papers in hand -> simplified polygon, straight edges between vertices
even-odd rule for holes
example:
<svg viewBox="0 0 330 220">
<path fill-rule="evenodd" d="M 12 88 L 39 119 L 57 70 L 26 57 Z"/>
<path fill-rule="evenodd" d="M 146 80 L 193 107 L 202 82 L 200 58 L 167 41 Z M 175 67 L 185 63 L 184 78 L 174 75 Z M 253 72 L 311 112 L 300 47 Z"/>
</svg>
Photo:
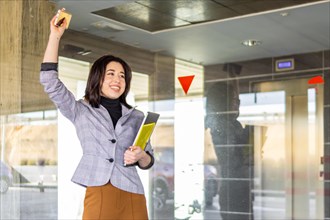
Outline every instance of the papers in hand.
<svg viewBox="0 0 330 220">
<path fill-rule="evenodd" d="M 150 138 L 158 120 L 159 116 L 159 114 L 152 112 L 147 112 L 147 114 L 144 119 L 140 127 L 136 137 L 133 143 L 133 146 L 138 146 L 142 149 L 144 150 Z"/>
<path fill-rule="evenodd" d="M 60 10 L 59 10 L 56 16 L 55 23 L 55 24 L 57 27 L 62 26 L 64 19 L 66 20 L 66 29 L 68 29 L 69 25 L 71 20 L 72 14 L 67 12 L 68 11 Z"/>
</svg>

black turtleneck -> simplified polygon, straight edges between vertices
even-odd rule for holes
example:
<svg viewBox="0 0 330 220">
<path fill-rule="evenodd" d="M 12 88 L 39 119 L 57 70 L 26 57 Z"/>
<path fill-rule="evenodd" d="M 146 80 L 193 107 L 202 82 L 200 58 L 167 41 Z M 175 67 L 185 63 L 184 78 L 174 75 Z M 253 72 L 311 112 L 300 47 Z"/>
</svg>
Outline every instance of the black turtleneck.
<svg viewBox="0 0 330 220">
<path fill-rule="evenodd" d="M 117 122 L 122 115 L 122 108 L 119 99 L 111 99 L 101 96 L 101 105 L 106 108 L 110 115 L 111 118 L 111 120 L 112 118 L 114 129 L 117 123 Z"/>
</svg>

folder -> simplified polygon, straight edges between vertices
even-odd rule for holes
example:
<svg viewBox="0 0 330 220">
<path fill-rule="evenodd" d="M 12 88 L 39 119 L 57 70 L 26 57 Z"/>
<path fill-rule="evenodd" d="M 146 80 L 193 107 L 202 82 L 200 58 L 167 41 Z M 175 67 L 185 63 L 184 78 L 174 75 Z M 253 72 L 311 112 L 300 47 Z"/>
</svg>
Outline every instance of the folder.
<svg viewBox="0 0 330 220">
<path fill-rule="evenodd" d="M 160 115 L 157 113 L 151 112 L 147 112 L 146 116 L 144 118 L 143 122 L 142 122 L 136 137 L 133 143 L 133 146 L 138 146 L 142 149 L 144 150 L 147 144 L 150 139 L 155 127 L 157 122 Z"/>
</svg>

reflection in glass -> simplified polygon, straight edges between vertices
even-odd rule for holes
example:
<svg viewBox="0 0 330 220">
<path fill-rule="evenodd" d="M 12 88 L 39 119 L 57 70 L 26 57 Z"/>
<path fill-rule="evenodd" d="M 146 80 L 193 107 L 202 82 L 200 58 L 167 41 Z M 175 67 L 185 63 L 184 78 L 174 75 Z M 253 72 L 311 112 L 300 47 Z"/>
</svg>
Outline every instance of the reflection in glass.
<svg viewBox="0 0 330 220">
<path fill-rule="evenodd" d="M 57 219 L 57 128 L 56 111 L 50 110 L 48 111 L 32 112 L 1 116 L 1 178 L 0 182 L 1 198 L 1 212 L 0 219 Z"/>
<path fill-rule="evenodd" d="M 214 148 L 218 163 L 219 175 L 219 197 L 218 202 L 220 209 L 220 214 L 222 219 L 253 219 L 252 203 L 254 198 L 252 193 L 253 185 L 253 165 L 254 161 L 253 148 L 253 131 L 251 126 L 244 126 L 236 119 L 239 115 L 239 103 L 240 103 L 238 91 L 235 81 L 231 82 L 218 82 L 214 84 L 208 89 L 206 99 L 206 110 L 205 127 L 210 130 Z"/>
</svg>

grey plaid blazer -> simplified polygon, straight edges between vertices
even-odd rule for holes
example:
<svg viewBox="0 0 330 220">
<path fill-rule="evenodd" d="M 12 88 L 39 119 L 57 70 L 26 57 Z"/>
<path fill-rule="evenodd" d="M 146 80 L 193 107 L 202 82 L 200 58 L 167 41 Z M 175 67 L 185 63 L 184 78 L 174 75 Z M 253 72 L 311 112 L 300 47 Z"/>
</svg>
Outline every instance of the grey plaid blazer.
<svg viewBox="0 0 330 220">
<path fill-rule="evenodd" d="M 144 194 L 143 186 L 137 171 L 136 166 L 124 166 L 123 156 L 126 149 L 131 146 L 137 133 L 144 116 L 143 112 L 133 108 L 129 109 L 122 105 L 122 117 L 118 120 L 115 130 L 108 112 L 103 106 L 96 108 L 91 107 L 85 100 L 76 100 L 74 96 L 59 79 L 57 70 L 48 70 L 44 71 L 41 67 L 40 81 L 44 89 L 61 113 L 73 123 L 83 151 L 83 155 L 73 176 L 72 181 L 83 186 L 98 186 L 106 184 L 110 181 L 112 185 L 120 189 L 134 193 Z M 149 143 L 146 149 L 153 156 L 153 151 Z"/>
</svg>

